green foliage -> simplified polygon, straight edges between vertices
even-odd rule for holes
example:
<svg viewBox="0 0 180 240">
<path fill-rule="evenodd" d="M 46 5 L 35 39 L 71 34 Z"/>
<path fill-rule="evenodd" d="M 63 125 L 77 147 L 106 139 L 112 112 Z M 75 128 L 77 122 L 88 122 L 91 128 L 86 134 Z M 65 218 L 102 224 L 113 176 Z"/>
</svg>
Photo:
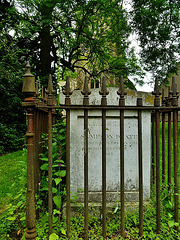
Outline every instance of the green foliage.
<svg viewBox="0 0 180 240">
<path fill-rule="evenodd" d="M 22 66 L 22 64 L 25 60 L 25 53 L 24 49 L 19 49 L 17 46 L 17 42 L 15 38 L 11 36 L 9 32 L 14 25 L 12 27 L 12 21 L 13 15 L 11 16 L 8 15 L 11 8 L 6 10 L 1 20 L 3 24 L 2 27 L 0 23 L 1 32 L 0 33 L 0 147 L 0 154 L 3 152 L 7 152 L 22 149 L 24 142 L 25 128 L 26 130 L 25 121 L 25 116 L 22 109 L 21 104 L 23 97 L 21 92 L 22 86 L 22 79 L 24 62 Z M 7 20 L 7 24 L 5 23 Z"/>
<path fill-rule="evenodd" d="M 180 4 L 179 0 L 170 1 L 166 0 L 149 0 L 145 1 L 141 0 L 132 0 L 133 6 L 132 14 L 133 18 L 132 20 L 134 27 L 135 32 L 138 34 L 138 39 L 140 43 L 141 49 L 140 55 L 145 64 L 145 70 L 153 72 L 153 77 L 158 77 L 161 82 L 166 80 L 168 74 L 177 72 L 177 65 L 180 60 L 179 56 L 180 52 L 180 31 L 179 27 L 180 21 Z"/>
<path fill-rule="evenodd" d="M 47 152 L 42 157 L 42 169 L 43 179 L 40 185 L 40 195 L 37 200 L 37 208 L 41 208 L 40 217 L 37 221 L 36 227 L 38 234 L 37 240 L 60 239 L 66 239 L 66 218 L 62 212 L 62 204 L 64 197 L 64 182 L 65 170 L 64 166 L 65 162 L 65 124 L 64 119 L 60 119 L 54 128 L 53 149 L 53 187 L 58 190 L 54 192 L 54 197 L 60 197 L 54 201 L 53 218 L 53 234 L 48 238 L 48 217 L 47 204 L 43 204 L 43 201 L 47 199 L 47 189 L 41 190 L 47 186 Z M 1 185 L 3 190 L 11 175 L 15 185 L 11 189 L 12 182 L 9 187 L 5 193 L 9 193 L 5 201 L 10 200 L 0 217 L 0 239 L 25 239 L 24 230 L 25 232 L 25 193 L 26 189 L 24 185 L 25 181 L 26 163 L 25 158 L 27 153 L 23 151 L 19 151 L 19 152 L 2 156 L 0 159 L 2 164 L 0 168 L 4 174 L 0 180 L 2 184 Z M 143 224 L 144 232 L 144 239 L 162 239 L 175 240 L 179 237 L 173 227 L 177 225 L 174 221 L 174 205 L 173 192 L 167 190 L 167 186 L 163 186 L 161 193 L 161 234 L 157 235 L 156 232 L 156 206 L 155 191 L 153 191 L 152 197 L 147 204 L 144 204 L 144 220 Z M 131 208 L 125 212 L 125 219 L 126 239 L 140 239 L 138 230 L 139 224 L 139 212 L 138 207 L 135 209 Z M 112 216 L 107 215 L 107 239 L 122 239 L 120 236 L 120 208 L 117 204 L 110 214 Z M 84 223 L 83 206 L 79 210 L 78 215 L 71 218 L 71 230 L 70 239 L 77 240 L 84 238 Z M 102 239 L 102 216 L 93 209 L 95 212 L 92 217 L 89 218 L 89 239 Z M 5 171 L 5 163 L 9 158 L 8 175 Z M 14 168 L 20 169 L 19 174 L 17 171 L 14 177 L 13 174 L 17 169 Z M 18 187 L 23 190 L 18 191 Z M 2 179 L 6 177 L 4 182 Z M 59 195 L 57 191 L 61 192 Z M 56 202 L 59 198 L 61 200 Z M 46 142 L 45 137 L 44 140 Z"/>
<path fill-rule="evenodd" d="M 55 125 L 53 125 L 53 138 L 52 149 L 53 154 L 52 158 L 53 162 L 52 167 L 52 173 L 53 189 L 52 187 L 53 195 L 53 200 L 55 208 L 54 207 L 55 213 L 61 214 L 60 213 L 65 196 L 66 192 L 65 191 L 65 178 L 66 174 L 65 163 L 65 140 L 66 138 L 65 133 L 66 131 L 64 118 L 61 116 L 57 121 Z M 41 154 L 41 158 L 40 158 L 42 162 L 41 167 L 41 181 L 39 189 L 40 194 L 39 194 L 38 198 L 39 200 L 46 199 L 45 204 L 47 206 L 46 204 L 48 192 L 48 149 L 46 145 L 47 144 L 44 145 L 45 153 Z M 43 139 L 44 142 L 47 143 L 46 138 L 46 134 Z"/>
<path fill-rule="evenodd" d="M 20 0 L 13 6 L 15 14 L 18 16 L 18 20 L 14 27 L 14 36 L 17 40 L 20 49 L 25 48 L 29 49 L 29 56 L 32 60 L 31 61 L 35 66 L 35 71 L 42 81 L 43 85 L 47 84 L 46 75 L 53 72 L 55 79 L 57 70 L 61 71 L 63 79 L 67 69 L 73 72 L 77 69 L 84 71 L 92 76 L 96 76 L 103 71 L 117 75 L 122 74 L 126 76 L 136 71 L 136 75 L 140 72 L 135 68 L 139 66 L 138 61 L 130 48 L 128 38 L 131 30 L 127 22 L 127 13 L 123 8 L 123 1 L 119 0 L 113 1 L 105 0 L 77 1 L 63 1 L 63 5 L 60 0 L 52 1 L 30 0 Z"/>
<path fill-rule="evenodd" d="M 0 239 L 20 239 L 24 233 L 25 225 L 25 217 L 26 195 L 26 159 L 27 155 L 25 150 L 20 151 L 13 153 L 4 155 L 0 157 L 0 171 L 1 169 L 0 180 L 1 183 L 0 188 Z"/>
</svg>

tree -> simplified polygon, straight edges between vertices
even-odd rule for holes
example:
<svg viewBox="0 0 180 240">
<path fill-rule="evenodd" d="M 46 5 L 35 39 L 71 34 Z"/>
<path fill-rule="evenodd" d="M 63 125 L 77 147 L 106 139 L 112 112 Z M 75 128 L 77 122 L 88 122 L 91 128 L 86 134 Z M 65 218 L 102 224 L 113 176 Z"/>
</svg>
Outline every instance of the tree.
<svg viewBox="0 0 180 240">
<path fill-rule="evenodd" d="M 145 64 L 145 70 L 153 72 L 153 77 L 158 77 L 159 80 L 166 83 L 169 74 L 177 72 L 177 65 L 180 60 L 180 0 L 172 0 L 132 0 L 132 5 L 133 9 L 131 13 L 132 13 L 133 18 L 131 19 L 133 24 L 134 30 L 137 34 L 141 49 L 140 55 Z"/>
<path fill-rule="evenodd" d="M 15 25 L 18 21 L 18 15 L 17 15 L 13 5 L 11 2 L 3 1 L 0 6 L 0 57 L 0 153 L 19 149 L 23 145 L 24 141 L 25 128 L 25 116 L 21 107 L 23 96 L 21 92 L 22 84 L 23 67 L 25 59 L 24 56 L 25 51 L 23 51 L 17 47 L 17 43 L 15 39 L 11 36 L 10 32 L 14 29 Z"/>
<path fill-rule="evenodd" d="M 35 70 L 40 77 L 44 85 L 47 83 L 47 74 L 56 72 L 58 65 L 62 73 L 62 78 L 67 69 L 73 72 L 77 69 L 81 69 L 91 76 L 96 76 L 105 71 L 114 74 L 118 75 L 122 73 L 126 75 L 134 73 L 136 69 L 140 70 L 134 55 L 129 49 L 128 37 L 130 33 L 130 29 L 127 23 L 126 14 L 122 7 L 122 1 L 116 0 L 93 0 L 89 1 L 85 0 L 80 1 L 76 0 L 63 1 L 57 0 L 54 1 L 50 0 L 20 0 L 15 2 L 16 9 L 21 17 L 21 21 L 19 27 L 15 30 L 16 32 L 14 36 L 18 39 L 19 47 L 25 46 L 30 49 L 30 55 L 35 66 Z M 133 62 L 129 59 L 134 58 Z"/>
<path fill-rule="evenodd" d="M 128 37 L 130 33 L 130 29 L 127 23 L 126 14 L 122 7 L 122 1 L 116 0 L 68 0 L 64 1 L 56 0 L 1 0 L 0 26 L 1 30 L 0 37 L 0 58 L 1 62 L 0 85 L 1 100 L 0 107 L 1 113 L 0 117 L 2 138 L 5 145 L 3 145 L 5 150 L 10 150 L 14 137 L 18 135 L 17 142 L 22 133 L 21 131 L 24 127 L 17 128 L 26 122 L 20 104 L 23 98 L 21 94 L 22 80 L 22 76 L 24 72 L 24 66 L 27 59 L 31 62 L 33 73 L 40 78 L 42 84 L 47 86 L 47 75 L 50 73 L 54 74 L 53 79 L 57 79 L 57 72 L 61 70 L 62 78 L 67 71 L 74 73 L 76 69 L 81 69 L 92 77 L 96 77 L 103 72 L 117 76 L 123 74 L 126 76 L 135 72 L 137 64 L 133 51 L 128 49 L 129 46 Z M 6 141 L 8 135 L 13 138 Z M 9 134 L 12 128 L 12 134 Z"/>
</svg>

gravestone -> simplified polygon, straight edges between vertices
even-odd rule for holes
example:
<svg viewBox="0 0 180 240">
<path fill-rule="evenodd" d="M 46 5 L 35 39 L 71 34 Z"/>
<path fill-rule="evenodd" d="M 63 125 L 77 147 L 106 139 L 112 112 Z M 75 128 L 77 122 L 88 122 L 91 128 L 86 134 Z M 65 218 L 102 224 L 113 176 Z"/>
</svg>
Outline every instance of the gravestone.
<svg viewBox="0 0 180 240">
<path fill-rule="evenodd" d="M 88 176 L 89 202 L 101 202 L 102 198 L 102 126 L 101 110 L 88 110 L 88 154 L 89 158 L 88 165 Z M 107 202 L 115 202 L 119 200 L 120 188 L 120 110 L 107 110 L 106 131 L 107 146 L 106 155 L 107 166 L 106 177 Z M 139 186 L 138 167 L 138 122 L 137 111 L 133 110 L 129 110 L 124 112 L 125 137 L 124 141 L 125 163 L 125 201 L 131 202 L 138 201 L 138 190 Z M 77 201 L 82 202 L 83 200 L 84 178 L 84 110 L 71 110 L 70 119 L 70 157 L 71 165 L 70 169 L 71 196 L 77 196 Z M 150 174 L 151 152 L 151 115 L 149 111 L 142 110 L 142 127 L 143 171 L 143 195 L 145 201 L 150 195 Z M 137 97 L 143 97 L 143 105 L 152 105 L 153 100 L 147 93 L 140 93 L 132 91 L 128 91 L 126 98 L 126 105 L 136 105 Z M 107 98 L 108 105 L 118 105 L 119 101 L 119 97 L 117 94 L 117 88 L 109 88 L 109 94 Z M 91 94 L 89 97 L 89 104 L 97 105 L 101 103 L 101 97 L 99 94 L 99 89 L 92 89 Z M 82 105 L 83 97 L 79 90 L 73 92 L 71 99 L 72 104 Z M 64 97 L 60 96 L 60 102 L 64 104 Z"/>
</svg>

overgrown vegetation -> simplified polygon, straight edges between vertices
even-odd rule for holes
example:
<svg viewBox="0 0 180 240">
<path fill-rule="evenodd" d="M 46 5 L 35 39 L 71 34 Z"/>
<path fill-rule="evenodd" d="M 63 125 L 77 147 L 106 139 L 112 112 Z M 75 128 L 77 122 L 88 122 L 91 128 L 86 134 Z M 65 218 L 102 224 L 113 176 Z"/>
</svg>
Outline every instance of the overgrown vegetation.
<svg viewBox="0 0 180 240">
<path fill-rule="evenodd" d="M 26 190 L 26 150 L 25 150 L 1 156 L 0 159 L 0 169 L 3 174 L 0 175 L 1 179 L 0 194 L 1 209 L 0 212 L 0 239 L 6 240 L 25 239 L 25 212 Z M 62 208 L 63 202 L 65 199 L 65 130 L 65 124 L 62 118 L 54 128 L 53 151 L 53 194 L 54 198 L 53 223 L 53 229 L 54 233 L 48 239 L 48 222 L 47 199 L 47 155 L 46 151 L 41 157 L 42 165 L 41 164 L 42 178 L 40 185 L 40 193 L 37 199 L 37 203 L 36 208 L 40 208 L 39 217 L 36 228 L 38 233 L 38 239 L 51 240 L 66 239 L 66 218 Z M 144 239 L 164 239 L 173 240 L 180 239 L 173 227 L 177 225 L 174 221 L 174 210 L 173 183 L 172 185 L 172 191 L 167 191 L 167 185 L 164 186 L 161 191 L 161 233 L 156 236 L 156 210 L 155 189 L 153 192 L 152 197 L 148 203 L 144 204 Z M 125 217 L 126 239 L 140 239 L 138 233 L 139 217 L 138 208 L 127 211 Z M 120 236 L 120 207 L 116 205 L 111 213 L 111 218 L 107 216 L 107 239 L 122 239 Z M 84 235 L 84 225 L 83 206 L 79 208 L 79 214 L 71 218 L 71 239 L 76 240 L 83 239 Z M 95 212 L 89 220 L 89 239 L 102 239 L 102 215 L 93 208 L 91 209 Z M 173 168 L 173 160 L 172 162 L 172 170 Z M 45 141 L 46 135 L 43 140 Z"/>
</svg>

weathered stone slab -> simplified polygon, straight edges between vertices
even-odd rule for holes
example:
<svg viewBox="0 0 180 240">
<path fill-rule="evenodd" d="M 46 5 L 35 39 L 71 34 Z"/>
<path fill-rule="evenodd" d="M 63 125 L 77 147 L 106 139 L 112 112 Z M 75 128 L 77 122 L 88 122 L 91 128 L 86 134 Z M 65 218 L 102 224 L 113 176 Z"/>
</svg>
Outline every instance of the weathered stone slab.
<svg viewBox="0 0 180 240">
<path fill-rule="evenodd" d="M 89 169 L 88 173 L 89 181 L 89 202 L 101 202 L 102 180 L 102 120 L 101 116 L 102 114 L 100 110 L 89 110 L 89 114 L 88 118 L 89 124 L 89 132 L 88 136 L 89 140 L 89 147 L 88 151 L 89 157 Z M 106 128 L 107 148 L 107 165 L 107 184 L 107 202 L 118 201 L 120 189 L 120 126 L 120 112 L 117 110 L 107 110 L 107 124 Z M 125 140 L 124 138 L 125 147 L 125 201 L 138 201 L 138 156 L 138 124 L 137 111 L 131 111 L 125 111 Z M 83 110 L 71 110 L 71 123 L 70 127 L 71 131 L 70 138 L 71 151 L 70 155 L 71 159 L 71 195 L 77 195 L 79 202 L 83 202 L 84 176 L 84 125 Z M 150 194 L 150 173 L 151 143 L 150 139 L 151 135 L 151 114 L 147 111 L 142 111 L 142 128 L 143 160 L 143 173 L 144 199 L 148 198 Z M 118 105 L 119 98 L 117 95 L 117 88 L 109 89 L 110 93 L 107 98 L 109 105 Z M 92 94 L 90 96 L 90 104 L 100 104 L 100 100 L 101 98 L 97 90 L 92 90 Z M 72 103 L 77 104 L 82 104 L 83 97 L 80 93 L 80 91 L 76 91 L 72 96 Z M 138 94 L 128 96 L 126 105 L 136 105 L 136 101 Z M 146 105 L 150 105 L 147 100 Z"/>
</svg>

